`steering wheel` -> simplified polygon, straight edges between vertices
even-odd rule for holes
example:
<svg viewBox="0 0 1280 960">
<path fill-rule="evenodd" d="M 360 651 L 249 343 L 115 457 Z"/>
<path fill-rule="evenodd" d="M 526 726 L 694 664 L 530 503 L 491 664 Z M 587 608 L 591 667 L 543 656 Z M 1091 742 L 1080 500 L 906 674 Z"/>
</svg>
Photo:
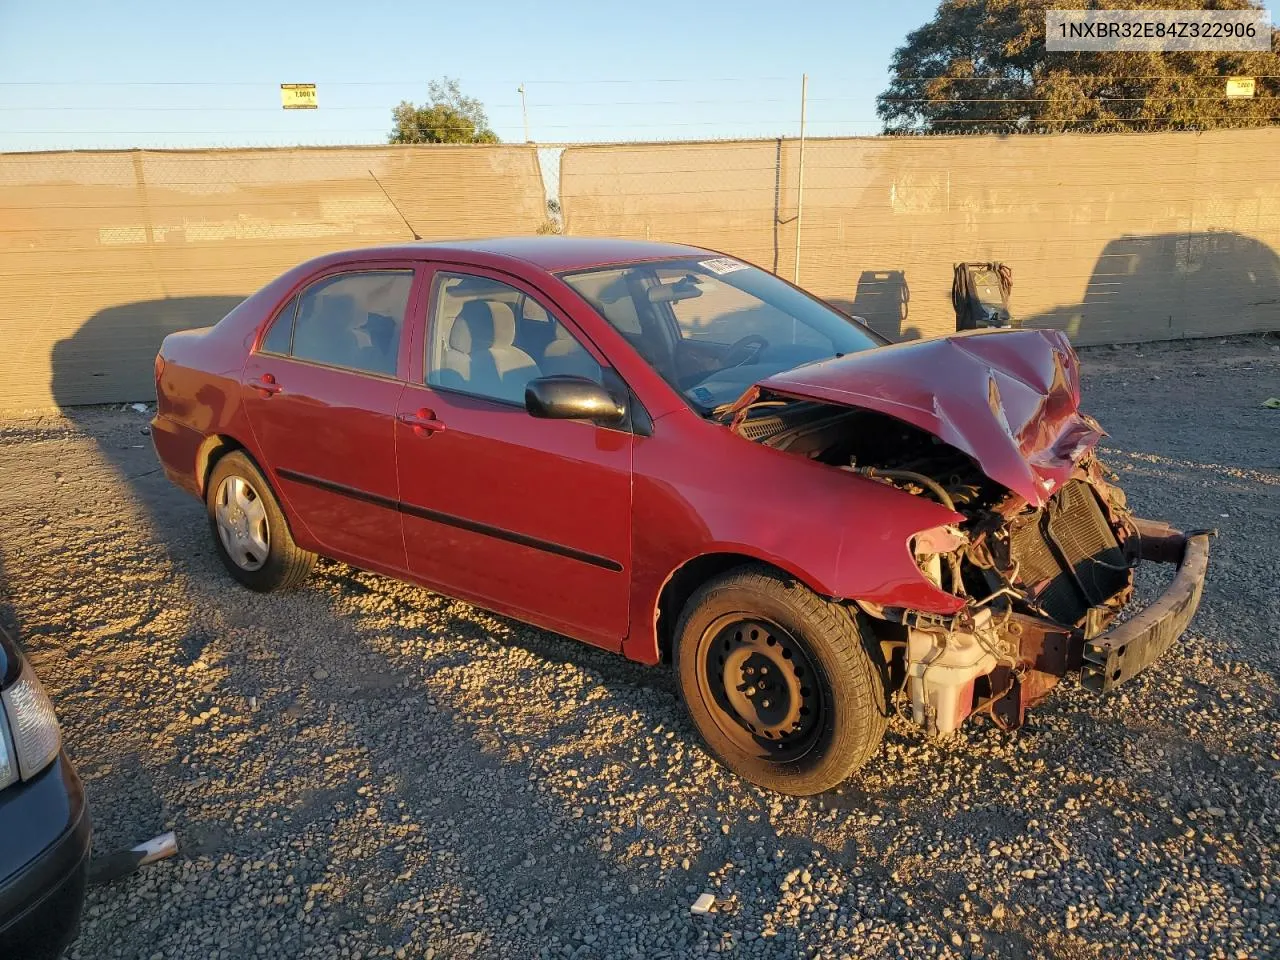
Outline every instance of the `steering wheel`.
<svg viewBox="0 0 1280 960">
<path fill-rule="evenodd" d="M 769 345 L 767 339 L 757 334 L 750 334 L 740 338 L 731 345 L 725 355 L 723 369 L 745 365 L 756 360 L 759 356 Z M 740 353 L 742 358 L 734 360 Z"/>
</svg>

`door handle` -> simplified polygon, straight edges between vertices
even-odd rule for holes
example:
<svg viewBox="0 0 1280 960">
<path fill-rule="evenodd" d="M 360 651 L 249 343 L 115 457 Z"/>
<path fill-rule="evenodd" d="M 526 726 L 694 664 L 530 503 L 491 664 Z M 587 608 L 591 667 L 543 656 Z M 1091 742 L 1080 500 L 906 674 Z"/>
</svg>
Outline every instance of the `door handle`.
<svg viewBox="0 0 1280 960">
<path fill-rule="evenodd" d="M 445 424 L 436 418 L 434 412 L 427 408 L 422 408 L 414 413 L 401 413 L 396 416 L 400 422 L 412 427 L 416 436 L 428 436 L 436 432 L 443 432 L 446 428 Z"/>
<path fill-rule="evenodd" d="M 282 387 L 276 382 L 274 376 L 270 374 L 264 374 L 259 380 L 251 381 L 250 386 L 259 391 L 266 397 L 276 394 L 282 391 Z"/>
</svg>

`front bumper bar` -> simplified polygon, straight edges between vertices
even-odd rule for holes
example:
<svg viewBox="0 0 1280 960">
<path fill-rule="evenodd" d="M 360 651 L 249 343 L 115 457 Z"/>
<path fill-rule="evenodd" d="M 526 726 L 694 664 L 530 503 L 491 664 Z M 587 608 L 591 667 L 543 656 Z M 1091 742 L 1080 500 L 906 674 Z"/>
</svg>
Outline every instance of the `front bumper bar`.
<svg viewBox="0 0 1280 960">
<path fill-rule="evenodd" d="M 1207 570 L 1210 531 L 1187 534 L 1150 521 L 1138 520 L 1136 524 L 1140 540 L 1140 559 L 1179 564 L 1177 572 L 1168 588 L 1158 600 L 1122 624 L 1103 634 L 1085 640 L 1081 668 L 1081 684 L 1096 694 L 1106 693 L 1162 656 L 1188 626 L 1198 607 Z"/>
</svg>

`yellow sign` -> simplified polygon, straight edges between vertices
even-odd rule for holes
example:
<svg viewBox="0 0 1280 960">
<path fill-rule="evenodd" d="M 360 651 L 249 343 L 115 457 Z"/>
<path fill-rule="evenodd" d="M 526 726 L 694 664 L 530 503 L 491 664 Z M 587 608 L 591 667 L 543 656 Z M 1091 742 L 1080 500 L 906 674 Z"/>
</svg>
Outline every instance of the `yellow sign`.
<svg viewBox="0 0 1280 960">
<path fill-rule="evenodd" d="M 1252 98 L 1255 94 L 1256 83 L 1253 77 L 1229 77 L 1226 81 L 1226 97 L 1231 98 Z"/>
<path fill-rule="evenodd" d="M 318 105 L 315 84 L 295 84 L 280 84 L 282 105 L 284 109 L 316 109 Z"/>
</svg>

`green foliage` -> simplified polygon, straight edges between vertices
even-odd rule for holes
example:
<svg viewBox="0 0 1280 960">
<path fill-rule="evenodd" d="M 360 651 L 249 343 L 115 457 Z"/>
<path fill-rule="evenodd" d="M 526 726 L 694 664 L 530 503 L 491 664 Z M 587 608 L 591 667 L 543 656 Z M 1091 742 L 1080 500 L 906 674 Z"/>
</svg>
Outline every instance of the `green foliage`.
<svg viewBox="0 0 1280 960">
<path fill-rule="evenodd" d="M 498 143 L 500 138 L 489 128 L 484 106 L 477 99 L 463 95 L 457 80 L 446 77 L 438 81 L 431 81 L 428 88 L 430 101 L 421 106 L 403 100 L 393 111 L 394 128 L 388 138 L 390 143 L 416 144 L 425 143 Z"/>
<path fill-rule="evenodd" d="M 1261 0 L 1093 0 L 1085 5 L 1078 0 L 942 0 L 933 20 L 911 33 L 892 57 L 890 86 L 878 97 L 877 111 L 888 134 L 1147 131 L 1261 126 L 1280 122 L 1280 30 L 1274 30 L 1272 52 L 1048 52 L 1045 48 L 1045 11 L 1052 9 L 1262 9 Z M 1255 98 L 1230 100 L 1225 97 L 1225 77 L 1235 75 L 1258 77 Z"/>
</svg>

